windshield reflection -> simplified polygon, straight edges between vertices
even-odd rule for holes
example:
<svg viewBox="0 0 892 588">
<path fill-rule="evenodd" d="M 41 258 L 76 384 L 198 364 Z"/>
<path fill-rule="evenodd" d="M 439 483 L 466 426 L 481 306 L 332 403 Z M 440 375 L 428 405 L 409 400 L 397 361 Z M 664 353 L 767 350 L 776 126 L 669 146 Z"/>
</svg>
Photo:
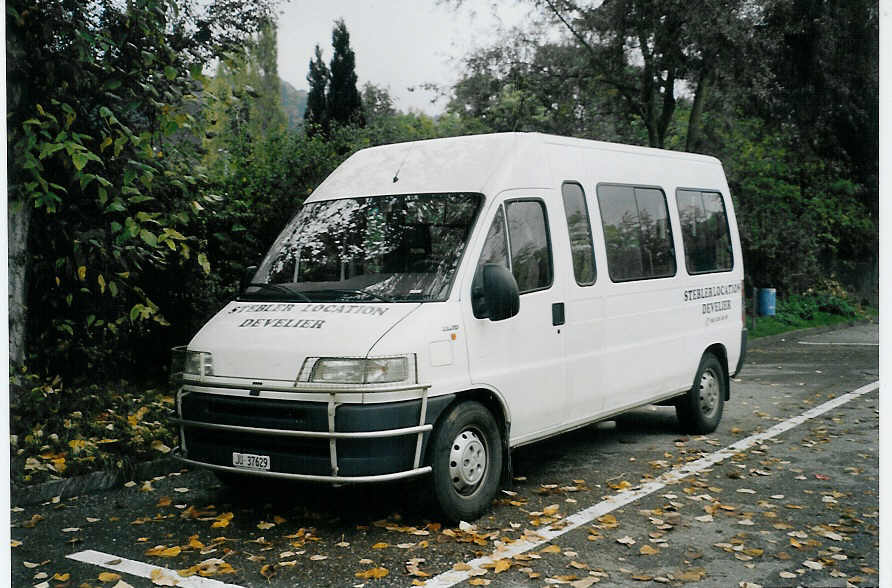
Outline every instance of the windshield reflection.
<svg viewBox="0 0 892 588">
<path fill-rule="evenodd" d="M 330 301 L 441 301 L 446 299 L 482 200 L 480 194 L 452 193 L 380 196 L 314 202 L 304 206 L 279 236 L 240 298 L 254 300 Z"/>
</svg>

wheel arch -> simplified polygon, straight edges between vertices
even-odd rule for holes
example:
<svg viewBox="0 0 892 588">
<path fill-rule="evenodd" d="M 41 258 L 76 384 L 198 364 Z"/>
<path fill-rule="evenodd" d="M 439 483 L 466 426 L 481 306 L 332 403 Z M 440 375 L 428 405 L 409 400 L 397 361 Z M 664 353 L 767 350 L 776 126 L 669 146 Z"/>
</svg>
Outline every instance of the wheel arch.
<svg viewBox="0 0 892 588">
<path fill-rule="evenodd" d="M 488 409 L 498 424 L 502 438 L 503 460 L 503 468 L 501 476 L 503 484 L 511 481 L 512 477 L 510 441 L 510 411 L 507 404 L 500 394 L 492 389 L 479 387 L 456 392 L 452 401 L 441 411 L 433 424 L 435 429 L 455 405 L 468 401 L 474 401 L 478 402 Z M 432 449 L 428 443 L 424 462 L 431 463 L 431 457 L 429 453 Z"/>
<path fill-rule="evenodd" d="M 701 356 L 701 360 L 708 353 L 714 355 L 719 361 L 723 369 L 724 386 L 725 390 L 724 400 L 726 401 L 730 400 L 730 380 L 727 351 L 725 346 L 720 343 L 714 343 L 706 348 L 704 352 Z M 696 385 L 697 381 L 692 384 Z"/>
</svg>

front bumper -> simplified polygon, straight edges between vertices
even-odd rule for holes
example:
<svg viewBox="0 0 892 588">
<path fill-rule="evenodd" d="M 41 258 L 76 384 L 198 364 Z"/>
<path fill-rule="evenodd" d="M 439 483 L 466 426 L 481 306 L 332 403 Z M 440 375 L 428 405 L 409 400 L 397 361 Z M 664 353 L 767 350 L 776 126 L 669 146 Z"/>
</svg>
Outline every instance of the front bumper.
<svg viewBox="0 0 892 588">
<path fill-rule="evenodd" d="M 422 463 L 427 442 L 437 416 L 453 400 L 451 395 L 428 398 L 428 385 L 416 385 L 419 398 L 401 401 L 370 404 L 340 401 L 341 391 L 318 395 L 318 400 L 296 400 L 263 397 L 262 390 L 228 391 L 224 394 L 199 385 L 191 383 L 180 388 L 178 395 L 178 416 L 170 420 L 180 428 L 180 447 L 175 450 L 174 457 L 186 463 L 215 470 L 275 478 L 334 483 L 382 482 L 427 474 L 432 468 Z M 270 457 L 270 471 L 241 469 L 232 465 L 232 452 L 266 455 Z"/>
</svg>

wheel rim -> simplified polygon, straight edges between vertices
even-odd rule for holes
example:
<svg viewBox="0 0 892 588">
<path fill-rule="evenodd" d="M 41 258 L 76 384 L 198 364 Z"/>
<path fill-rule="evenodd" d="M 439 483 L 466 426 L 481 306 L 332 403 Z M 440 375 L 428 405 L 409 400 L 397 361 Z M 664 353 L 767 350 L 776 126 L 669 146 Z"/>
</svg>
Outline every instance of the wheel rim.
<svg viewBox="0 0 892 588">
<path fill-rule="evenodd" d="M 451 445 L 449 461 L 449 472 L 453 487 L 458 493 L 466 496 L 474 493 L 479 488 L 486 473 L 487 465 L 487 447 L 483 436 L 476 429 L 468 428 L 458 434 Z"/>
<path fill-rule="evenodd" d="M 699 395 L 701 412 L 704 417 L 711 418 L 718 409 L 720 398 L 720 390 L 719 381 L 716 375 L 711 369 L 707 369 L 702 374 L 700 380 L 700 390 Z"/>
</svg>

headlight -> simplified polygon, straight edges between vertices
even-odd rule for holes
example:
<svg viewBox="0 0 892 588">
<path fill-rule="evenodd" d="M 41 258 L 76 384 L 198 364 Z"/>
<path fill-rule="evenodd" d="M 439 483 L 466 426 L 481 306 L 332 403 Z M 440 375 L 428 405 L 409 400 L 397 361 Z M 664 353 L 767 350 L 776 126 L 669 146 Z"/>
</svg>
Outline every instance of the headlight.
<svg viewBox="0 0 892 588">
<path fill-rule="evenodd" d="M 171 375 L 179 373 L 202 376 L 210 376 L 214 375 L 212 354 L 208 352 L 189 350 L 184 347 L 173 348 L 172 355 Z"/>
<path fill-rule="evenodd" d="M 343 384 L 375 384 L 409 382 L 415 382 L 414 366 L 415 368 L 414 355 L 404 356 L 362 359 L 356 358 L 307 358 L 298 378 L 300 382 L 334 383 Z"/>
</svg>

